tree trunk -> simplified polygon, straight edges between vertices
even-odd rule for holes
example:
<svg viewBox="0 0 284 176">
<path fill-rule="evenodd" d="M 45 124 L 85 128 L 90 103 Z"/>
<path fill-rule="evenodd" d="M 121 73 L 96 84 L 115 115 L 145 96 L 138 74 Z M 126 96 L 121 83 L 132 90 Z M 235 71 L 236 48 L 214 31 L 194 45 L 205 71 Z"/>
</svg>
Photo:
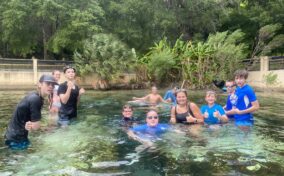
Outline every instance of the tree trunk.
<svg viewBox="0 0 284 176">
<path fill-rule="evenodd" d="M 46 47 L 47 43 L 47 39 L 46 36 L 45 27 L 43 23 L 42 30 L 42 35 L 43 39 L 42 37 L 43 41 L 43 53 L 44 51 L 43 55 L 43 59 L 46 60 L 47 60 L 47 56 L 48 58 L 47 53 L 47 45 Z"/>
</svg>

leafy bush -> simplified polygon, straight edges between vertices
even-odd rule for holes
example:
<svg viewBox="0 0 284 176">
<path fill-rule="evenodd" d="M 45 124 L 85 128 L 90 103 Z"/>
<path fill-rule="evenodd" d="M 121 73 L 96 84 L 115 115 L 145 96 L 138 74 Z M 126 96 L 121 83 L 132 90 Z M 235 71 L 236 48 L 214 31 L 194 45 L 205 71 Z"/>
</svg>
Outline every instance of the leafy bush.
<svg viewBox="0 0 284 176">
<path fill-rule="evenodd" d="M 83 47 L 82 51 L 75 52 L 74 56 L 74 60 L 79 71 L 80 75 L 86 75 L 92 73 L 96 73 L 101 80 L 109 81 L 113 78 L 118 74 L 127 71 L 129 65 L 133 62 L 134 54 L 129 48 L 127 48 L 125 44 L 118 40 L 115 36 L 106 34 L 99 34 L 94 36 L 90 39 L 85 41 Z"/>
</svg>

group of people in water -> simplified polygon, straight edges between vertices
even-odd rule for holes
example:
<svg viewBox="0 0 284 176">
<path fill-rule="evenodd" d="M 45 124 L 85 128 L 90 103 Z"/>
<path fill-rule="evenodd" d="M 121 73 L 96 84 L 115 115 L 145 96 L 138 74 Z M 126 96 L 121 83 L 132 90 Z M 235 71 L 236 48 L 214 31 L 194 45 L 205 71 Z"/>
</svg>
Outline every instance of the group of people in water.
<svg viewBox="0 0 284 176">
<path fill-rule="evenodd" d="M 77 104 L 79 103 L 80 97 L 85 91 L 84 89 L 79 87 L 75 82 L 76 70 L 73 66 L 66 66 L 63 70 L 64 75 L 65 73 L 66 81 L 60 85 L 59 83 L 61 72 L 58 70 L 54 70 L 50 76 L 46 74 L 41 76 L 37 85 L 37 91 L 32 92 L 25 96 L 18 104 L 15 109 L 11 119 L 9 123 L 4 137 L 5 139 L 5 143 L 9 148 L 14 149 L 25 149 L 30 145 L 30 141 L 28 139 L 28 133 L 36 130 L 40 129 L 40 121 L 42 117 L 41 112 L 42 107 L 44 102 L 44 98 L 48 97 L 50 104 L 49 109 L 50 111 L 51 123 L 56 123 L 60 126 L 65 127 L 71 123 L 77 116 Z"/>
<path fill-rule="evenodd" d="M 246 82 L 248 75 L 247 70 L 237 70 L 235 73 L 235 79 L 227 81 L 225 85 L 228 93 L 226 105 L 222 106 L 216 103 L 217 96 L 215 91 L 207 91 L 205 97 L 207 104 L 200 107 L 196 104 L 188 100 L 188 95 L 186 90 L 175 87 L 171 90 L 167 91 L 163 99 L 159 94 L 156 87 L 152 87 L 151 93 L 141 98 L 133 97 L 133 100 L 128 102 L 122 109 L 122 121 L 130 127 L 127 132 L 129 136 L 138 141 L 145 142 L 141 135 L 151 136 L 158 136 L 171 128 L 171 125 L 159 123 L 159 118 L 158 111 L 154 108 L 150 108 L 162 103 L 171 103 L 169 123 L 174 124 L 179 123 L 192 125 L 197 124 L 214 124 L 225 123 L 232 119 L 238 124 L 248 126 L 253 125 L 253 113 L 260 107 L 254 91 Z M 67 80 L 63 83 L 59 84 L 61 72 L 58 70 L 53 71 L 51 75 L 42 75 L 39 80 L 37 91 L 29 93 L 26 97 L 23 98 L 17 106 L 9 123 L 5 135 L 5 144 L 12 149 L 24 149 L 28 147 L 30 143 L 28 139 L 28 132 L 40 129 L 41 111 L 44 99 L 47 96 L 50 103 L 49 107 L 51 123 L 64 127 L 68 126 L 77 116 L 77 107 L 81 95 L 85 93 L 84 89 L 79 87 L 75 82 L 76 69 L 71 66 L 67 66 L 62 70 Z M 150 109 L 146 114 L 146 124 L 136 124 L 137 120 L 133 116 L 133 108 L 130 103 L 143 103 L 149 105 Z"/>
<path fill-rule="evenodd" d="M 259 103 L 253 89 L 246 82 L 249 73 L 245 70 L 237 70 L 234 75 L 236 79 L 225 81 L 225 87 L 228 94 L 226 105 L 222 106 L 216 103 L 217 95 L 215 91 L 210 90 L 205 93 L 205 100 L 207 104 L 203 105 L 199 108 L 195 103 L 188 100 L 188 95 L 186 90 L 175 87 L 171 90 L 167 91 L 163 100 L 157 92 L 157 87 L 152 87 L 151 93 L 141 98 L 132 97 L 134 101 L 129 101 L 129 103 L 136 103 L 139 101 L 148 102 L 150 106 L 156 105 L 162 102 L 167 103 L 172 103 L 169 122 L 172 124 L 180 123 L 185 124 L 204 124 L 211 125 L 215 124 L 226 123 L 230 120 L 235 121 L 236 125 L 243 129 L 253 125 L 253 114 L 259 107 Z M 137 125 L 130 128 L 128 134 L 134 139 L 144 142 L 140 136 L 144 136 L 146 134 L 150 134 L 150 136 L 158 136 L 162 133 L 168 130 L 170 126 L 167 124 L 160 124 L 158 113 L 155 109 L 152 109 L 146 113 L 146 124 L 142 125 Z M 133 108 L 129 105 L 125 105 L 122 112 L 123 116 L 123 121 L 128 122 L 133 122 Z"/>
</svg>

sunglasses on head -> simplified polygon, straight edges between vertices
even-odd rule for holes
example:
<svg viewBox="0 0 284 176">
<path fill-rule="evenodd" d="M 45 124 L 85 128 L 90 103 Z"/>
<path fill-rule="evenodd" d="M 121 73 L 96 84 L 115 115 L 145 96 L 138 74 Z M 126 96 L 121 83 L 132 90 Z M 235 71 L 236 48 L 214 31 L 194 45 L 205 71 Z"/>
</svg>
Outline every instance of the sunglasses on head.
<svg viewBox="0 0 284 176">
<path fill-rule="evenodd" d="M 146 118 L 151 119 L 158 119 L 158 116 L 149 116 Z"/>
<path fill-rule="evenodd" d="M 72 65 L 68 65 L 63 68 L 63 72 L 65 73 L 67 69 L 73 69 L 75 73 L 76 71 L 75 67 L 72 66 Z"/>
<path fill-rule="evenodd" d="M 176 92 L 186 92 L 186 89 L 177 89 Z"/>
</svg>

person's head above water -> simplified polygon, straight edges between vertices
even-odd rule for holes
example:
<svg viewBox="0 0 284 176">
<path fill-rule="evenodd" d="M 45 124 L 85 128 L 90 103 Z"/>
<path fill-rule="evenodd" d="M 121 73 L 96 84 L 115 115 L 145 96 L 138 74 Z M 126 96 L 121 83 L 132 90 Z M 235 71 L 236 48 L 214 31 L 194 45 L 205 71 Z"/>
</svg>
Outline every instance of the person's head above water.
<svg viewBox="0 0 284 176">
<path fill-rule="evenodd" d="M 159 122 L 159 119 L 157 111 L 153 110 L 151 110 L 147 112 L 146 117 L 146 122 L 148 126 L 153 127 L 157 126 Z"/>
<path fill-rule="evenodd" d="M 39 80 L 38 87 L 39 92 L 42 97 L 44 97 L 51 94 L 53 91 L 54 85 L 57 85 L 57 83 L 53 76 L 49 75 L 42 75 Z"/>
<path fill-rule="evenodd" d="M 53 72 L 52 70 L 52 76 L 55 78 L 56 82 L 59 82 L 61 74 L 62 73 L 58 70 L 54 70 Z"/>
<path fill-rule="evenodd" d="M 235 78 L 235 83 L 236 81 L 237 86 L 242 87 L 245 85 L 246 81 L 246 80 L 248 77 L 248 71 L 246 70 L 237 70 L 237 72 L 236 70 L 234 74 Z"/>
<path fill-rule="evenodd" d="M 215 103 L 217 96 L 216 92 L 212 90 L 210 90 L 206 92 L 205 100 L 208 104 L 209 105 L 213 105 Z"/>
<path fill-rule="evenodd" d="M 122 114 L 124 118 L 132 118 L 133 114 L 133 107 L 130 105 L 127 104 L 123 106 L 122 110 Z"/>
<path fill-rule="evenodd" d="M 179 90 L 179 87 L 178 86 L 174 86 L 172 90 L 174 94 L 177 90 Z"/>
<path fill-rule="evenodd" d="M 158 93 L 158 90 L 156 86 L 152 86 L 151 89 L 151 93 L 156 94 Z"/>
<path fill-rule="evenodd" d="M 76 71 L 75 67 L 71 66 L 72 65 L 68 65 L 64 67 L 63 70 L 64 73 L 67 80 L 71 81 L 75 79 Z"/>
<path fill-rule="evenodd" d="M 187 104 L 187 100 L 188 102 L 187 97 L 187 91 L 184 89 L 180 89 L 176 90 L 176 91 L 175 95 L 177 100 L 177 104 L 182 105 Z"/>
<path fill-rule="evenodd" d="M 225 82 L 225 86 L 228 94 L 230 94 L 234 92 L 236 87 L 235 81 L 233 80 L 228 80 Z"/>
</svg>

